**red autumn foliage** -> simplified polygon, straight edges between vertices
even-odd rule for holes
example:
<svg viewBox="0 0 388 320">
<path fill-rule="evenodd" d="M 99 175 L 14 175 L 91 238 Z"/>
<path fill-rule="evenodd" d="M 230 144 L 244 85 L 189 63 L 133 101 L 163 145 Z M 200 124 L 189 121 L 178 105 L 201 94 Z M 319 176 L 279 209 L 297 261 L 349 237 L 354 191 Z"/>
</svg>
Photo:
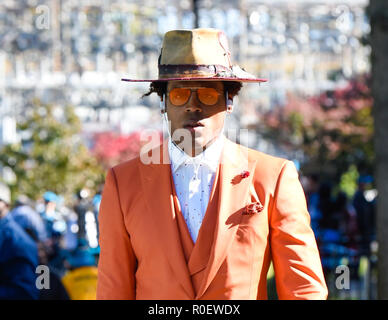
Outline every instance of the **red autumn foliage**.
<svg viewBox="0 0 388 320">
<path fill-rule="evenodd" d="M 371 77 L 364 75 L 351 80 L 344 86 L 331 91 L 326 91 L 316 96 L 309 98 L 298 96 L 294 94 L 288 94 L 287 103 L 283 106 L 270 111 L 263 116 L 262 129 L 266 137 L 289 150 L 302 150 L 310 162 L 314 162 L 321 167 L 329 161 L 335 161 L 339 171 L 350 163 L 370 163 L 373 158 L 373 123 L 371 110 L 373 103 L 369 83 Z"/>
<path fill-rule="evenodd" d="M 137 131 L 128 135 L 124 135 L 113 132 L 105 132 L 94 134 L 92 151 L 98 160 L 103 164 L 106 169 L 120 163 L 131 159 L 140 155 L 140 152 L 143 146 L 151 142 L 151 137 L 147 135 L 143 136 L 141 131 Z M 158 143 L 162 142 L 162 135 L 160 132 Z"/>
</svg>

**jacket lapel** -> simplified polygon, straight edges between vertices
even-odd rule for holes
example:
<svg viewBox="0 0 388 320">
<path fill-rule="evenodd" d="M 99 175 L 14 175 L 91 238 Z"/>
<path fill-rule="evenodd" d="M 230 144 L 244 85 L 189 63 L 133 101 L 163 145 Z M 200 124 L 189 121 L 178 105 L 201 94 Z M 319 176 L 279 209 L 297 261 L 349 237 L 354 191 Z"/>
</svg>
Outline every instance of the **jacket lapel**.
<svg viewBox="0 0 388 320">
<path fill-rule="evenodd" d="M 249 161 L 246 148 L 241 148 L 226 138 L 220 166 L 219 193 L 218 210 L 218 214 L 211 252 L 207 266 L 204 272 L 202 283 L 195 299 L 200 298 L 204 293 L 213 279 L 222 263 L 235 236 L 237 229 L 242 218 L 241 208 L 248 203 L 249 189 L 254 173 L 256 161 Z M 241 179 L 240 174 L 244 171 L 251 172 L 248 177 Z"/>
<path fill-rule="evenodd" d="M 190 299 L 194 299 L 194 293 L 181 242 L 177 224 L 177 218 L 174 209 L 173 196 L 171 182 L 171 172 L 168 155 L 167 142 L 165 141 L 161 146 L 152 150 L 152 152 L 157 152 L 162 153 L 163 159 L 165 161 L 167 156 L 168 161 L 160 162 L 160 164 L 155 163 L 145 164 L 140 162 L 139 169 L 141 176 L 142 185 L 144 196 L 149 213 L 152 218 L 149 225 L 154 229 L 149 231 L 159 234 L 160 245 L 164 251 L 175 275 Z"/>
</svg>

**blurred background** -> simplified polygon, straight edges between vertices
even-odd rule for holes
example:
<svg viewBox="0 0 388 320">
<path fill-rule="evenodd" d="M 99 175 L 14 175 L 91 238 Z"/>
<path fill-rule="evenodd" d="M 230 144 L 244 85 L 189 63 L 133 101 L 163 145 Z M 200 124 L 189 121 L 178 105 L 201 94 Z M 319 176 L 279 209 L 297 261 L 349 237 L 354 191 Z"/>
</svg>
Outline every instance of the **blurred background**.
<svg viewBox="0 0 388 320">
<path fill-rule="evenodd" d="M 329 299 L 378 299 L 378 247 L 376 232 L 376 207 L 378 192 L 376 187 L 372 79 L 371 13 L 373 5 L 367 0 L 244 0 L 144 0 L 140 1 L 112 0 L 2 0 L 0 4 L 0 178 L 2 182 L 0 192 L 0 210 L 0 298 L 47 299 L 94 299 L 99 251 L 98 240 L 98 211 L 106 170 L 112 166 L 138 155 L 140 149 L 146 142 L 140 137 L 150 129 L 158 131 L 163 139 L 162 123 L 157 96 L 141 98 L 148 88 L 148 84 L 120 82 L 122 77 L 143 78 L 157 77 L 157 62 L 164 32 L 172 29 L 202 27 L 220 28 L 226 32 L 234 61 L 253 74 L 269 79 L 266 84 L 245 84 L 236 102 L 236 110 L 228 120 L 228 129 L 250 129 L 238 142 L 258 150 L 294 161 L 304 188 L 329 290 Z M 50 266 L 50 289 L 36 290 L 37 264 Z M 272 268 L 269 274 L 269 297 L 276 300 Z M 15 257 L 20 258 L 16 268 L 13 264 Z"/>
</svg>

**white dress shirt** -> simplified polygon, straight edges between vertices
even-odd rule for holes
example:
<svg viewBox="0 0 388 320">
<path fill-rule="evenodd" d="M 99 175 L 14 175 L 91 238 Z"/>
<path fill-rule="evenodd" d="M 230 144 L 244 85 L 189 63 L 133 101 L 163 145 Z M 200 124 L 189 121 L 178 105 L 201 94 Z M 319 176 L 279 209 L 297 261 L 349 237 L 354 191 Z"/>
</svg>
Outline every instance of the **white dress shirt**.
<svg viewBox="0 0 388 320">
<path fill-rule="evenodd" d="M 193 242 L 195 243 L 197 239 L 199 230 L 207 208 L 215 176 L 219 162 L 221 153 L 224 143 L 224 136 L 222 133 L 207 149 L 195 157 L 191 157 L 174 144 L 170 138 L 168 143 L 168 147 L 171 163 L 171 167 L 175 188 L 183 216 L 185 220 Z"/>
</svg>

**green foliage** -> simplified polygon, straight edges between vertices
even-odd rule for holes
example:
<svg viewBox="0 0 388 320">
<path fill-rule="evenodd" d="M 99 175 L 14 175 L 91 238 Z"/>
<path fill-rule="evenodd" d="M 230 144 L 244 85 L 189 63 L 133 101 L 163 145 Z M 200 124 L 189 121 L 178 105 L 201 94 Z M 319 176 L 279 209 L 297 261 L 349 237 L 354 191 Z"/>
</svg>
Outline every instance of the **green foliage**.
<svg viewBox="0 0 388 320">
<path fill-rule="evenodd" d="M 344 173 L 342 175 L 340 179 L 339 187 L 341 191 L 345 192 L 348 198 L 352 198 L 354 195 L 357 189 L 357 181 L 359 177 L 359 173 L 356 166 L 355 165 L 351 165 L 348 170 Z"/>
<path fill-rule="evenodd" d="M 303 119 L 303 115 L 301 113 L 297 112 L 291 112 L 288 119 L 289 121 L 292 134 L 291 138 L 293 142 L 298 143 L 303 139 L 304 135 Z"/>
<path fill-rule="evenodd" d="M 74 112 L 74 108 L 70 106 L 60 107 L 43 104 L 35 100 L 32 107 L 28 108 L 23 118 L 18 123 L 17 127 L 21 137 L 20 143 L 4 146 L 0 152 L 0 164 L 4 167 L 10 167 L 15 175 L 15 181 L 10 183 L 13 200 L 18 194 L 24 194 L 33 199 L 39 198 L 45 191 L 50 190 L 62 195 L 67 199 L 71 199 L 72 195 L 80 189 L 85 188 L 96 190 L 103 181 L 104 171 L 81 140 L 81 125 L 80 121 Z"/>
</svg>

